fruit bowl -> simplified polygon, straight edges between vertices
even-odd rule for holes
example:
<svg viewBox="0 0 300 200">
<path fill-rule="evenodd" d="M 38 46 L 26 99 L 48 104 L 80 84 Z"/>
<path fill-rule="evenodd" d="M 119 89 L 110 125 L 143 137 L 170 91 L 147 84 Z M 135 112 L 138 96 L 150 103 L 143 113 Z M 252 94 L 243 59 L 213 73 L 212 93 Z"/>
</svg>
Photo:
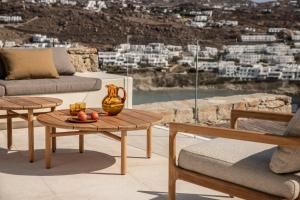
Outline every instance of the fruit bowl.
<svg viewBox="0 0 300 200">
<path fill-rule="evenodd" d="M 90 123 L 97 122 L 99 119 L 99 114 L 97 112 L 93 112 L 89 113 L 88 114 L 83 111 L 80 111 L 77 115 L 77 117 L 71 117 L 67 119 L 68 122 L 75 123 Z"/>
<path fill-rule="evenodd" d="M 83 121 L 81 120 L 77 117 L 71 117 L 67 119 L 67 122 L 74 123 L 93 123 L 98 121 L 95 119 L 93 119 L 89 118 Z"/>
</svg>

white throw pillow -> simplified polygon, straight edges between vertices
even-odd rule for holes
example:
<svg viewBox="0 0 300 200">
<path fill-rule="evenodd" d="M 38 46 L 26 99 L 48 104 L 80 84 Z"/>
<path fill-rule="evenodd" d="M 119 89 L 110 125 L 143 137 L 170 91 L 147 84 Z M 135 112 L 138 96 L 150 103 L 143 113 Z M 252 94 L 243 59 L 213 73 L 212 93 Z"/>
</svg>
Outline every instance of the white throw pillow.
<svg viewBox="0 0 300 200">
<path fill-rule="evenodd" d="M 273 172 L 278 173 L 290 173 L 298 171 L 300 171 L 300 147 L 283 147 L 279 146 L 275 151 L 272 156 L 270 163 L 270 168 Z M 300 108 L 289 123 L 284 135 L 289 136 L 295 136 L 300 137 Z"/>
</svg>

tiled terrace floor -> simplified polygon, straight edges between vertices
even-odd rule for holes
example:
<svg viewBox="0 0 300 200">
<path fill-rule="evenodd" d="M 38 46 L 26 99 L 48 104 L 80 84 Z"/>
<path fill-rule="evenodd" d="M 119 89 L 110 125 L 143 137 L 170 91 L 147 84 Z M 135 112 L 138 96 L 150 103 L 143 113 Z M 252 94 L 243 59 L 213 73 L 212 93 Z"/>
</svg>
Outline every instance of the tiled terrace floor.
<svg viewBox="0 0 300 200">
<path fill-rule="evenodd" d="M 48 170 L 44 168 L 43 150 L 44 146 L 44 128 L 38 127 L 35 136 L 36 160 L 33 164 L 27 161 L 27 129 L 14 129 L 14 138 L 12 151 L 6 151 L 6 131 L 0 131 L 0 200 L 85 200 L 89 199 L 106 200 L 115 200 L 119 199 L 123 200 L 160 200 L 167 199 L 168 167 L 168 131 L 156 128 L 153 131 L 153 147 L 154 153 L 151 159 L 145 159 L 145 150 L 146 138 L 144 132 L 140 131 L 129 133 L 128 144 L 128 174 L 124 176 L 119 175 L 120 169 L 120 143 L 101 135 L 87 135 L 85 141 L 85 153 L 81 154 L 77 151 L 78 143 L 78 137 L 64 137 L 58 138 L 57 144 L 58 148 L 57 152 L 53 155 L 53 168 Z M 192 200 L 233 199 L 224 194 L 184 182 L 178 181 L 178 192 L 177 199 L 186 200 Z M 178 148 L 192 144 L 204 142 L 206 141 L 185 136 L 178 137 Z"/>
</svg>

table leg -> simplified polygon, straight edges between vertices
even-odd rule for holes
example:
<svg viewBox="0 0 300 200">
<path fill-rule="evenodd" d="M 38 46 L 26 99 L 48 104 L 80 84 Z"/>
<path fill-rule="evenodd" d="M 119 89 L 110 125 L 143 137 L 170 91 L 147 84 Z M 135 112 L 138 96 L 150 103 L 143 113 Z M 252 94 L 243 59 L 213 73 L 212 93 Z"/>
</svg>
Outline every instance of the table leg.
<svg viewBox="0 0 300 200">
<path fill-rule="evenodd" d="M 147 130 L 147 158 L 151 158 L 152 148 L 152 127 L 150 126 Z"/>
<path fill-rule="evenodd" d="M 7 110 L 7 149 L 10 150 L 12 145 L 12 119 L 13 118 L 9 117 L 9 114 Z"/>
<path fill-rule="evenodd" d="M 52 151 L 55 152 L 56 150 L 56 137 L 52 137 Z M 54 112 L 56 108 L 57 107 L 52 107 L 51 110 L 51 112 Z M 52 133 L 56 133 L 56 128 L 52 128 Z"/>
<path fill-rule="evenodd" d="M 52 168 L 51 167 L 51 156 L 52 152 L 51 147 L 51 127 L 46 126 L 45 129 L 45 167 L 48 169 Z"/>
<path fill-rule="evenodd" d="M 52 152 L 56 152 L 56 137 L 52 137 Z M 56 128 L 52 128 L 52 133 L 56 133 Z"/>
<path fill-rule="evenodd" d="M 84 135 L 79 135 L 79 152 L 82 153 L 84 152 Z"/>
<path fill-rule="evenodd" d="M 127 168 L 127 131 L 121 131 L 121 174 L 124 175 L 126 174 Z"/>
<path fill-rule="evenodd" d="M 28 144 L 29 158 L 29 162 L 34 162 L 34 128 L 33 119 L 34 117 L 33 113 L 33 109 L 29 109 L 28 112 Z"/>
</svg>

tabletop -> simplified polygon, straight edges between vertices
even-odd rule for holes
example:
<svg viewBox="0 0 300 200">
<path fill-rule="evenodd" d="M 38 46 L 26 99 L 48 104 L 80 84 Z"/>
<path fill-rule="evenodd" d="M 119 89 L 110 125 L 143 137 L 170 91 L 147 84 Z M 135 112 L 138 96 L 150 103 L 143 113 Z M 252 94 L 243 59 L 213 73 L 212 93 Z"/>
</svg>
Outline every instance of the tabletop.
<svg viewBox="0 0 300 200">
<path fill-rule="evenodd" d="M 134 130 L 145 129 L 152 125 L 159 123 L 163 118 L 161 114 L 146 111 L 131 109 L 124 109 L 122 112 L 115 116 L 109 116 L 101 114 L 98 121 L 93 123 L 71 123 L 66 120 L 71 117 L 69 110 L 61 110 L 55 111 L 51 113 L 43 114 L 38 116 L 38 121 L 44 125 L 51 127 L 79 130 L 94 131 L 107 131 L 130 130 Z M 86 114 L 95 111 L 99 113 L 103 113 L 102 109 L 96 108 L 90 108 L 86 110 Z"/>
<path fill-rule="evenodd" d="M 50 108 L 58 106 L 62 104 L 64 102 L 60 99 L 47 97 L 14 97 L 7 96 L 3 97 L 0 97 L 0 110 L 18 110 L 35 109 Z"/>
</svg>

